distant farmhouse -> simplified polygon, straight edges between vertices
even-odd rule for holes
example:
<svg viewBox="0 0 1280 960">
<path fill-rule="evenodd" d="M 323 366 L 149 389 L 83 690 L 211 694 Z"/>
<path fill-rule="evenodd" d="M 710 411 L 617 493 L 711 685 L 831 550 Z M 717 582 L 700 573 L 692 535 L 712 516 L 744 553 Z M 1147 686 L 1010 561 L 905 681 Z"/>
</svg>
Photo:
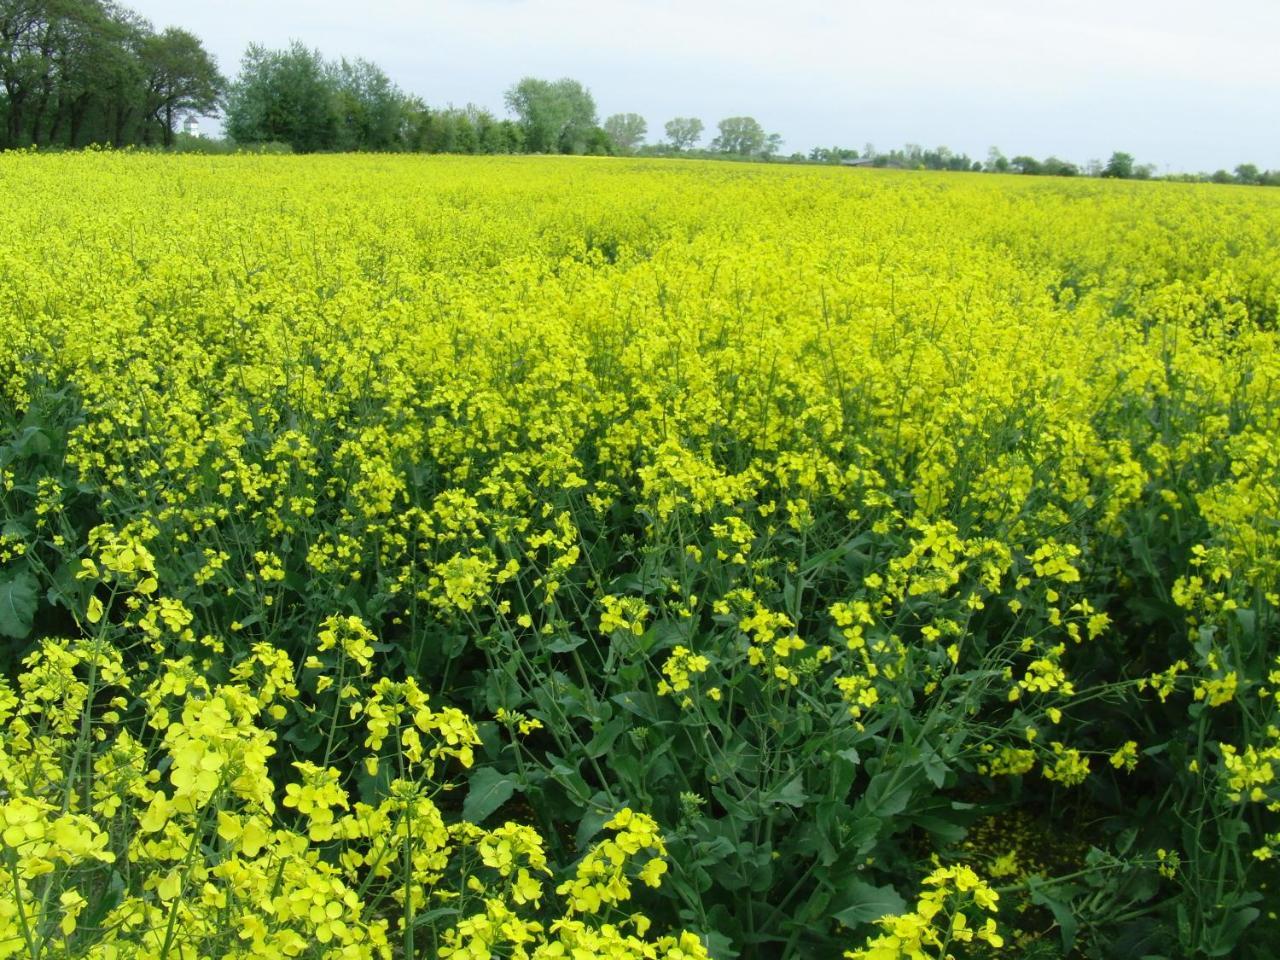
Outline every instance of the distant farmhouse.
<svg viewBox="0 0 1280 960">
<path fill-rule="evenodd" d="M 183 123 L 183 131 L 186 135 L 198 138 L 202 136 L 200 130 L 198 118 L 193 115 L 188 115 Z"/>
<path fill-rule="evenodd" d="M 853 167 L 869 167 L 874 166 L 875 162 L 873 157 L 858 157 L 860 158 L 842 159 L 839 165 Z"/>
</svg>

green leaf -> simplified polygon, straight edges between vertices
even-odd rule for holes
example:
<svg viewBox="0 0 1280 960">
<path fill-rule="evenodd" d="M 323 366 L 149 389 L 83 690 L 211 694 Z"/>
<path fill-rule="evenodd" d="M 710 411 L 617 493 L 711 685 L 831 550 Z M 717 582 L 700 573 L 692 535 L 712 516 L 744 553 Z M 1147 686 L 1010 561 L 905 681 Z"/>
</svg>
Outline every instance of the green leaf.
<svg viewBox="0 0 1280 960">
<path fill-rule="evenodd" d="M 13 451 L 20 457 L 32 455 L 41 456 L 49 452 L 51 446 L 51 442 L 48 436 L 41 428 L 32 426 L 27 428 L 23 433 L 12 445 Z"/>
<path fill-rule="evenodd" d="M 31 531 L 27 526 L 17 519 L 12 518 L 5 521 L 0 531 L 3 535 L 15 539 L 28 539 L 31 535 Z"/>
<path fill-rule="evenodd" d="M 816 570 L 824 569 L 829 566 L 836 566 L 848 551 L 848 544 L 842 545 L 825 550 L 811 556 L 799 567 L 799 574 L 806 575 Z"/>
<path fill-rule="evenodd" d="M 586 643 L 586 638 L 584 637 L 572 634 L 566 634 L 557 637 L 546 644 L 546 649 L 551 652 L 556 653 L 567 653 L 576 649 Z"/>
<path fill-rule="evenodd" d="M 564 789 L 575 804 L 582 806 L 588 803 L 592 795 L 592 791 L 581 774 L 579 768 L 581 761 L 562 758 L 548 752 L 549 773 L 552 779 Z"/>
<path fill-rule="evenodd" d="M 658 711 L 659 707 L 657 698 L 650 693 L 639 691 L 629 691 L 612 696 L 612 701 L 628 711 L 640 717 L 650 723 L 656 723 L 658 719 Z"/>
<path fill-rule="evenodd" d="M 847 842 L 854 851 L 856 856 L 863 856 L 875 846 L 882 832 L 887 833 L 892 832 L 885 829 L 883 821 L 879 817 L 869 816 L 863 816 L 850 821 L 847 836 Z"/>
<path fill-rule="evenodd" d="M 804 791 L 803 777 L 798 775 L 781 787 L 768 795 L 767 801 L 772 804 L 785 805 L 797 808 L 802 807 L 808 798 Z"/>
<path fill-rule="evenodd" d="M 852 748 L 839 751 L 830 758 L 830 773 L 832 793 L 836 797 L 842 799 L 847 796 L 855 780 L 860 759 L 856 751 Z"/>
<path fill-rule="evenodd" d="M 515 778 L 509 775 L 502 774 L 489 766 L 477 770 L 470 778 L 468 793 L 463 805 L 463 816 L 466 821 L 479 824 L 510 798 L 515 790 Z"/>
<path fill-rule="evenodd" d="M 934 838 L 943 843 L 954 844 L 963 840 L 967 833 L 966 827 L 940 816 L 922 814 L 920 815 L 913 815 L 909 818 L 911 822 L 926 831 Z"/>
<path fill-rule="evenodd" d="M 853 928 L 861 924 L 873 922 L 884 916 L 903 913 L 906 909 L 906 902 L 892 886 L 875 886 L 860 880 L 851 880 L 845 887 L 844 894 L 837 899 L 842 902 L 852 901 L 852 905 L 835 913 L 834 918 L 848 927 Z"/>
<path fill-rule="evenodd" d="M 18 640 L 26 639 L 31 633 L 34 617 L 37 609 L 38 583 L 30 573 L 22 572 L 7 580 L 0 580 L 0 634 Z"/>
<path fill-rule="evenodd" d="M 282 739 L 297 746 L 304 756 L 318 750 L 325 739 L 320 730 L 313 725 L 308 725 L 302 722 L 296 722 L 289 725 L 283 734 Z"/>
<path fill-rule="evenodd" d="M 922 751 L 921 758 L 922 767 L 927 778 L 935 787 L 940 789 L 944 784 L 949 768 L 940 755 L 931 747 L 927 747 Z"/>
<path fill-rule="evenodd" d="M 597 758 L 609 752 L 613 747 L 616 740 L 625 730 L 627 726 L 627 719 L 622 716 L 618 716 L 603 726 L 586 746 L 584 752 L 588 758 Z"/>
<path fill-rule="evenodd" d="M 670 649 L 682 643 L 690 643 L 690 628 L 685 621 L 659 620 L 651 625 L 641 636 L 633 639 L 637 647 L 643 654 L 653 654 L 665 649 Z"/>
<path fill-rule="evenodd" d="M 1078 925 L 1069 901 L 1074 889 L 1068 886 L 1065 890 L 1049 888 L 1032 878 L 1029 882 L 1032 904 L 1049 908 L 1060 928 L 1064 954 L 1070 954 L 1073 947 Z"/>
<path fill-rule="evenodd" d="M 913 784 L 918 778 L 920 767 L 901 775 L 895 770 L 877 773 L 871 780 L 859 804 L 865 812 L 880 818 L 892 817 L 903 812 L 912 800 L 914 789 Z"/>
<path fill-rule="evenodd" d="M 1205 940 L 1199 945 L 1207 957 L 1223 957 L 1235 955 L 1237 947 L 1246 928 L 1262 916 L 1259 909 L 1248 905 L 1261 899 L 1260 895 L 1251 891 L 1235 895 L 1229 895 L 1227 902 L 1219 906 L 1227 909 L 1217 926 L 1206 931 Z"/>
<path fill-rule="evenodd" d="M 726 929 L 735 933 L 738 927 L 729 918 L 733 915 L 721 905 L 714 909 L 709 916 L 710 923 L 716 926 L 701 933 L 707 945 L 708 955 L 723 960 L 735 960 L 742 955 L 732 936 L 721 932 Z M 721 916 L 716 915 L 716 910 L 720 911 Z"/>
<path fill-rule="evenodd" d="M 593 795 L 579 823 L 575 837 L 575 843 L 579 849 L 586 849 L 594 837 L 602 830 L 604 825 L 611 817 L 611 802 L 607 793 L 601 791 Z"/>
<path fill-rule="evenodd" d="M 1257 618 L 1256 611 L 1246 608 L 1237 608 L 1234 612 L 1237 620 L 1245 636 L 1251 639 L 1256 635 L 1257 629 Z"/>
<path fill-rule="evenodd" d="M 709 840 L 697 843 L 694 848 L 697 857 L 695 864 L 703 866 L 709 866 L 718 864 L 735 855 L 738 849 L 726 836 L 716 836 Z"/>
</svg>

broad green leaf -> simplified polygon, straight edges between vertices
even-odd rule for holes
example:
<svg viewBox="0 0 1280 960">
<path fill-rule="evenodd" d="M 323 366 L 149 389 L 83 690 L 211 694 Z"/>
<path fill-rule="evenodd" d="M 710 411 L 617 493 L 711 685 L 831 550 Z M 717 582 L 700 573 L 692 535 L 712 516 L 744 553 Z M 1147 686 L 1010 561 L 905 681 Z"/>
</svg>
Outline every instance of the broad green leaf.
<svg viewBox="0 0 1280 960">
<path fill-rule="evenodd" d="M 627 729 L 628 721 L 624 716 L 618 716 L 601 727 L 584 749 L 586 756 L 590 758 L 598 758 L 609 752 L 613 747 L 616 740 Z"/>
<path fill-rule="evenodd" d="M 13 577 L 0 580 L 0 634 L 18 640 L 26 639 L 30 635 L 38 603 L 38 582 L 30 573 L 22 572 Z"/>
<path fill-rule="evenodd" d="M 546 649 L 551 652 L 558 653 L 567 653 L 576 649 L 586 643 L 586 638 L 578 635 L 570 634 L 565 634 L 555 638 L 546 644 Z"/>
<path fill-rule="evenodd" d="M 511 797 L 515 790 L 515 778 L 510 775 L 502 774 L 490 767 L 485 767 L 477 770 L 470 778 L 468 793 L 463 805 L 463 816 L 467 821 L 478 824 L 482 822 Z"/>
<path fill-rule="evenodd" d="M 600 831 L 612 815 L 610 811 L 611 802 L 608 795 L 602 791 L 593 795 L 579 823 L 575 837 L 576 846 L 580 849 L 585 849 Z"/>
<path fill-rule="evenodd" d="M 1069 901 L 1075 889 L 1070 887 L 1056 889 L 1038 882 L 1033 879 L 1029 884 L 1032 903 L 1049 909 L 1059 925 L 1064 953 L 1070 954 L 1073 946 L 1078 926 L 1074 913 Z"/>
<path fill-rule="evenodd" d="M 770 793 L 768 799 L 770 803 L 789 806 L 798 808 L 803 806 L 808 797 L 804 791 L 803 776 L 796 776 L 778 789 Z"/>
<path fill-rule="evenodd" d="M 854 880 L 846 884 L 843 895 L 838 898 L 838 902 L 851 902 L 851 905 L 833 914 L 835 919 L 851 928 L 862 924 L 874 922 L 884 916 L 903 913 L 906 909 L 906 902 L 892 886 L 876 886 L 860 880 Z"/>
</svg>

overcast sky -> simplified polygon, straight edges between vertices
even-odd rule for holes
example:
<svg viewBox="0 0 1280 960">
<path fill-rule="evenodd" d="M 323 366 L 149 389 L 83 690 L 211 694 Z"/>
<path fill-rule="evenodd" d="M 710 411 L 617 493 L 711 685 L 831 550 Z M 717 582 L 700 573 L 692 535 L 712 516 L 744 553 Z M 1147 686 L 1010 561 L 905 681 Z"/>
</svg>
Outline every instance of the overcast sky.
<svg viewBox="0 0 1280 960">
<path fill-rule="evenodd" d="M 576 78 L 593 91 L 601 116 L 631 110 L 647 117 L 651 141 L 660 138 L 664 121 L 678 115 L 702 117 L 709 130 L 724 116 L 748 114 L 783 136 L 787 153 L 824 145 L 895 147 L 908 143 L 948 146 L 981 159 L 993 144 L 1008 154 L 1054 155 L 1081 163 L 1123 149 L 1163 171 L 1228 169 L 1243 161 L 1280 169 L 1280 0 L 1067 0 L 683 0 L 216 0 L 196 4 L 157 0 L 124 0 L 158 26 L 179 25 L 200 35 L 230 77 L 249 41 L 278 46 L 296 38 L 330 56 L 361 56 L 377 62 L 398 84 L 434 105 L 475 103 L 503 113 L 502 92 L 523 75 Z"/>
</svg>

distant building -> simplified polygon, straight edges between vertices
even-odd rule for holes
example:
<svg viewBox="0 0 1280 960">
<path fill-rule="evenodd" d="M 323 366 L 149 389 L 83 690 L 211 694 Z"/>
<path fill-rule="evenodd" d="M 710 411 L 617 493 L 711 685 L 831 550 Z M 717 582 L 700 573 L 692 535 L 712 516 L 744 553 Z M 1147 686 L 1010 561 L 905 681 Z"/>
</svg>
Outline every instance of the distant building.
<svg viewBox="0 0 1280 960">
<path fill-rule="evenodd" d="M 859 157 L 861 158 L 846 159 L 840 160 L 840 165 L 854 167 L 867 167 L 874 166 L 874 158 L 868 157 Z"/>
<path fill-rule="evenodd" d="M 188 116 L 183 123 L 182 131 L 187 135 L 198 138 L 202 136 L 200 131 L 198 119 L 194 116 Z"/>
</svg>

